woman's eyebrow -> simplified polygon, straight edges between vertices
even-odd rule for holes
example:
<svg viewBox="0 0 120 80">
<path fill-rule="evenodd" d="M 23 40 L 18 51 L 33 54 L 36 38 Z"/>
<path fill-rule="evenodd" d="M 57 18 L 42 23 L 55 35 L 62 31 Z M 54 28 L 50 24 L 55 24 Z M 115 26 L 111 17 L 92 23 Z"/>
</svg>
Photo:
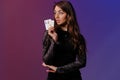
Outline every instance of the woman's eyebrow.
<svg viewBox="0 0 120 80">
<path fill-rule="evenodd" d="M 63 10 L 59 10 L 58 12 L 65 12 Z"/>
<path fill-rule="evenodd" d="M 58 12 L 62 12 L 61 11 L 63 12 L 63 10 L 58 10 Z M 54 12 L 57 12 L 55 9 Z"/>
</svg>

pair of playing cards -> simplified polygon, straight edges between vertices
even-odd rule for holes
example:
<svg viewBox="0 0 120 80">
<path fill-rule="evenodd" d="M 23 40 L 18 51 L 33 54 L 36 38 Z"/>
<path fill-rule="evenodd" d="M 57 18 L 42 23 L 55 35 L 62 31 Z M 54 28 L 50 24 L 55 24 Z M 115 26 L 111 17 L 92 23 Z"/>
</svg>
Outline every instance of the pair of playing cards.
<svg viewBox="0 0 120 80">
<path fill-rule="evenodd" d="M 46 19 L 48 20 L 44 20 L 44 22 L 46 30 L 48 30 L 49 27 L 54 27 L 54 20 L 50 19 Z"/>
</svg>

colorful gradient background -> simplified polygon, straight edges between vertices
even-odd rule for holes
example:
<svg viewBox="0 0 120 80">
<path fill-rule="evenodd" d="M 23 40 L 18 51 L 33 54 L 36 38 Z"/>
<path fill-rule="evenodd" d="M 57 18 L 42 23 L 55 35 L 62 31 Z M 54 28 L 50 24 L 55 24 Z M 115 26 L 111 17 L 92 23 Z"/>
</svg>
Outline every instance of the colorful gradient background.
<svg viewBox="0 0 120 80">
<path fill-rule="evenodd" d="M 52 9 L 54 2 L 60 0 L 0 0 L 0 80 L 45 80 L 47 75 L 48 74 L 44 71 L 47 70 L 41 66 L 42 62 L 42 41 L 43 33 L 45 29 L 43 21 L 44 19 L 53 18 L 53 14 Z M 120 4 L 120 0 L 70 0 L 72 3 L 76 11 L 77 17 L 81 30 L 82 34 L 85 36 L 87 44 L 88 49 L 87 56 L 87 65 L 85 68 L 81 69 L 82 77 L 83 75 L 83 80 L 120 80 Z"/>
</svg>

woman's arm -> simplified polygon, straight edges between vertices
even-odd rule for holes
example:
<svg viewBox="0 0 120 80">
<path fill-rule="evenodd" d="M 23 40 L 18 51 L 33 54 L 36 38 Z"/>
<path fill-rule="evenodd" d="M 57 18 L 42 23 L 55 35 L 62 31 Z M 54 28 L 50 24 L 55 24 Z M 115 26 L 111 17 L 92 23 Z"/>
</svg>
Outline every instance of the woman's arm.
<svg viewBox="0 0 120 80">
<path fill-rule="evenodd" d="M 86 53 L 81 52 L 80 48 L 79 51 L 79 52 L 77 56 L 76 61 L 73 62 L 69 64 L 59 67 L 58 67 L 51 65 L 46 65 L 45 63 L 41 64 L 45 67 L 47 67 L 51 69 L 46 71 L 48 72 L 57 73 L 66 73 L 74 71 L 86 66 Z"/>
<path fill-rule="evenodd" d="M 43 60 L 45 64 L 51 65 L 52 63 L 53 55 L 53 51 L 55 44 L 55 43 L 52 38 L 48 35 L 48 31 L 47 30 L 44 34 L 43 39 L 43 52 L 42 50 L 43 56 Z"/>
<path fill-rule="evenodd" d="M 77 70 L 86 66 L 86 52 L 82 52 L 80 48 L 79 47 L 78 54 L 76 56 L 76 61 L 73 62 L 69 64 L 59 67 L 58 66 L 56 72 L 59 73 L 65 73 L 70 72 L 76 70 Z"/>
</svg>

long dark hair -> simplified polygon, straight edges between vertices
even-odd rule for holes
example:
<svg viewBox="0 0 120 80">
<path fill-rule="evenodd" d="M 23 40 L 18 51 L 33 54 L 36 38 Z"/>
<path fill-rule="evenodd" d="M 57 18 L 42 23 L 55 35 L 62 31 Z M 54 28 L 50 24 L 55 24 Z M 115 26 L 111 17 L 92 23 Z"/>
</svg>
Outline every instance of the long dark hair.
<svg viewBox="0 0 120 80">
<path fill-rule="evenodd" d="M 76 18 L 76 14 L 74 9 L 72 5 L 69 1 L 63 0 L 62 1 L 56 2 L 53 8 L 53 9 L 57 6 L 61 8 L 63 11 L 67 13 L 67 24 L 68 28 L 67 26 L 68 29 L 67 29 L 70 34 L 72 37 L 72 42 L 74 45 L 74 47 L 77 47 L 79 43 L 81 46 L 80 46 L 82 50 L 82 51 L 86 52 L 86 47 L 85 40 L 81 33 L 80 32 L 79 26 Z M 57 26 L 56 21 L 55 23 L 56 28 Z"/>
</svg>

